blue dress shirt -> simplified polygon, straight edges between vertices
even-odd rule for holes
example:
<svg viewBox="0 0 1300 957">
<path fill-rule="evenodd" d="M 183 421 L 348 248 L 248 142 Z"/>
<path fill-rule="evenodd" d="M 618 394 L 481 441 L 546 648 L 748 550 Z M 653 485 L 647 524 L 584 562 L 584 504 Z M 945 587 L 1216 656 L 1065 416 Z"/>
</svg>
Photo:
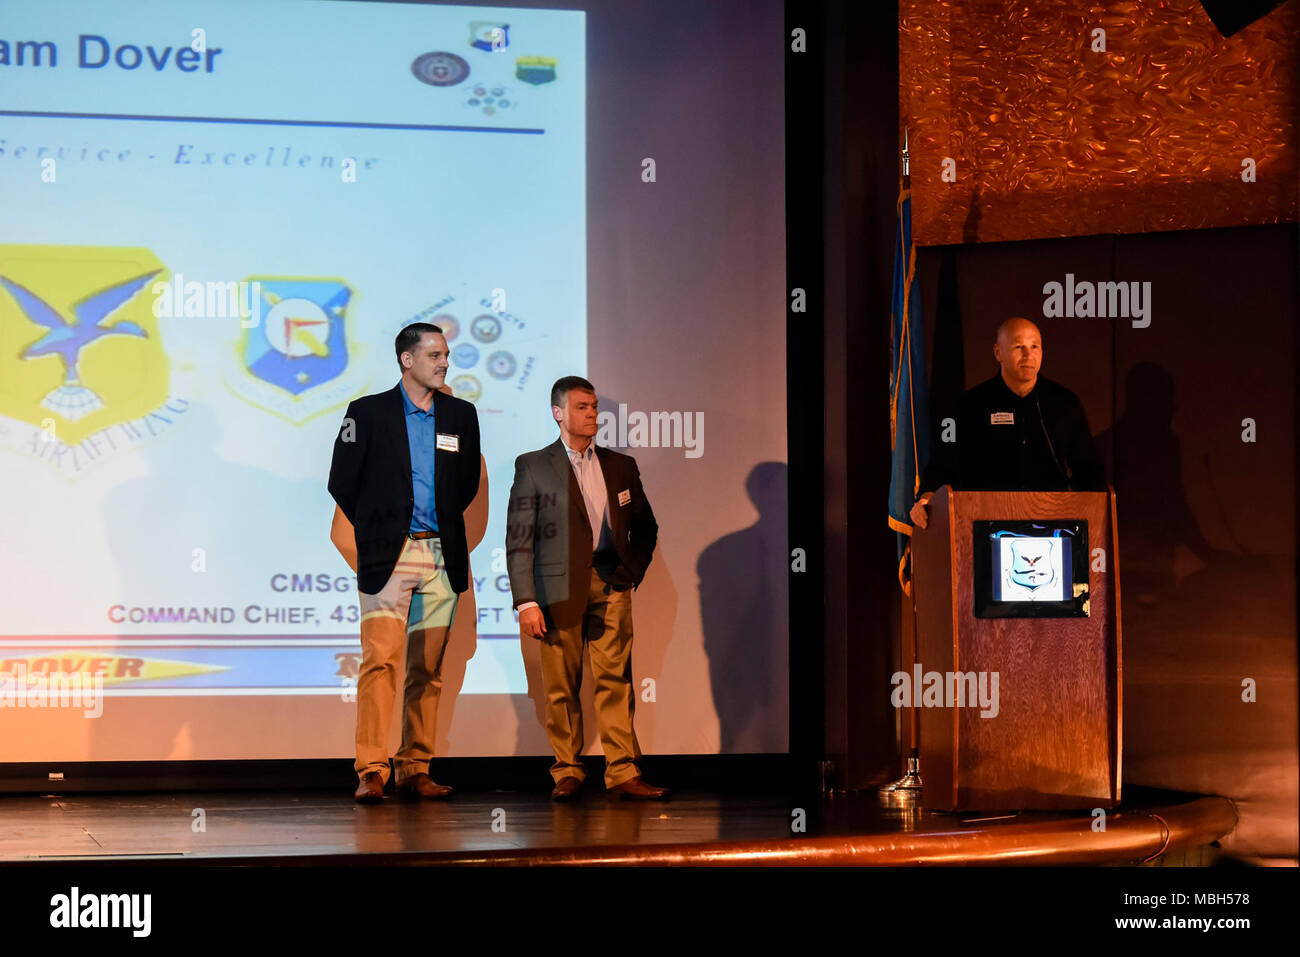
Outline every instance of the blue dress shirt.
<svg viewBox="0 0 1300 957">
<path fill-rule="evenodd" d="M 434 487 L 434 466 L 436 443 L 435 417 L 432 404 L 427 412 L 416 406 L 408 396 L 403 385 L 399 382 L 405 413 L 405 419 L 411 466 L 412 485 L 414 504 L 409 531 L 413 533 L 424 531 L 438 531 Z"/>
</svg>

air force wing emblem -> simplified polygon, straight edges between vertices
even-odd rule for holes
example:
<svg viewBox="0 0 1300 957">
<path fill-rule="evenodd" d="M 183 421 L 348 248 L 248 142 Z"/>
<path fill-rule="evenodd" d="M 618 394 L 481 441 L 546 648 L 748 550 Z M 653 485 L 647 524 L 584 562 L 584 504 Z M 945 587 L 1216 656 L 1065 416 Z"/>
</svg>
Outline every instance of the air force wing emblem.
<svg viewBox="0 0 1300 957">
<path fill-rule="evenodd" d="M 165 275 L 166 269 L 150 251 L 136 248 L 0 245 L 0 414 L 52 432 L 69 447 L 96 432 L 150 414 L 168 398 L 169 371 L 148 289 Z"/>
<path fill-rule="evenodd" d="M 1010 575 L 1012 581 L 1016 584 L 1032 590 L 1054 582 L 1055 576 L 1053 561 L 1053 543 L 1050 539 L 1032 538 L 1018 538 L 1011 541 L 1012 565 Z"/>
<path fill-rule="evenodd" d="M 253 326 L 244 330 L 240 351 L 240 374 L 228 377 L 228 385 L 245 400 L 298 424 L 333 408 L 357 394 L 359 373 L 351 359 L 346 327 L 353 292 L 345 282 L 337 279 L 252 277 L 245 282 L 260 292 L 252 318 Z"/>
</svg>

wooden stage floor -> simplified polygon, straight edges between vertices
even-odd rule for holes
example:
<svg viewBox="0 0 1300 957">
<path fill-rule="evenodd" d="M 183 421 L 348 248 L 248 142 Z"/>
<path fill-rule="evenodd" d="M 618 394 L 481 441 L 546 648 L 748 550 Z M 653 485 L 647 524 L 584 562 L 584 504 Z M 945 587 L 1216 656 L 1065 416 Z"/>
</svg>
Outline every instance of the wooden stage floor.
<svg viewBox="0 0 1300 957">
<path fill-rule="evenodd" d="M 595 789 L 576 804 L 553 804 L 545 791 L 467 791 L 446 802 L 407 802 L 388 797 L 380 805 L 358 806 L 347 793 L 314 790 L 0 796 L 0 862 L 31 864 L 101 863 L 335 865 L 773 864 L 778 865 L 1023 864 L 1133 864 L 1164 859 L 1169 863 L 1197 863 L 1206 858 L 1195 853 L 1231 831 L 1237 818 L 1230 802 L 1221 798 L 1132 789 L 1124 807 L 1108 813 L 1105 832 L 1095 831 L 1087 813 L 954 814 L 931 812 L 885 800 L 872 792 L 803 801 L 677 791 L 669 802 L 617 802 Z"/>
</svg>

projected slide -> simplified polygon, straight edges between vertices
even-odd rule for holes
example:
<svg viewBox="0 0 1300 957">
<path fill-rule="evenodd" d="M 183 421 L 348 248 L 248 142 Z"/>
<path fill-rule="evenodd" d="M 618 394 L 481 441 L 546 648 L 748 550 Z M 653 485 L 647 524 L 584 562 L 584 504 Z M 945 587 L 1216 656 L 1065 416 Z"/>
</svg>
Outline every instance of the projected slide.
<svg viewBox="0 0 1300 957">
<path fill-rule="evenodd" d="M 61 1 L 5 6 L 0 57 L 0 486 L 4 507 L 0 575 L 0 672 L 10 675 L 94 674 L 107 695 L 336 695 L 354 681 L 360 657 L 357 583 L 328 539 L 333 504 L 325 490 L 332 444 L 349 399 L 396 385 L 395 333 L 416 319 L 443 326 L 452 352 L 448 386 L 477 407 L 491 493 L 506 494 L 516 454 L 539 446 L 553 379 L 586 372 L 585 13 L 575 11 L 266 0 L 112 4 Z M 526 685 L 503 555 L 505 509 L 493 509 L 472 561 L 478 644 L 459 694 L 522 694 Z"/>
</svg>

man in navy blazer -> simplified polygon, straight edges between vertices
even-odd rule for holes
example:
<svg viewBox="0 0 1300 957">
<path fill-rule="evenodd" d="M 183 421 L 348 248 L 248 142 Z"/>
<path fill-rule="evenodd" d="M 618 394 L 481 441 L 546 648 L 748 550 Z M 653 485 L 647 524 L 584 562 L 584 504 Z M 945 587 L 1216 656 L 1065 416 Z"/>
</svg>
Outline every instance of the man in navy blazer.
<svg viewBox="0 0 1300 957">
<path fill-rule="evenodd" d="M 399 331 L 394 345 L 402 377 L 394 389 L 358 398 L 349 405 L 334 447 L 328 489 L 355 532 L 362 657 L 357 683 L 356 770 L 360 780 L 354 797 L 361 803 L 380 802 L 389 774 L 387 740 L 398 675 L 404 671 L 402 743 L 394 761 L 399 796 L 439 798 L 451 795 L 451 788 L 434 783 L 427 772 L 434 742 L 443 656 L 460 594 L 469 587 L 469 559 L 463 513 L 477 494 L 480 475 L 479 428 L 475 406 L 444 391 L 449 349 L 439 326 L 414 322 Z"/>
<path fill-rule="evenodd" d="M 597 397 L 590 381 L 569 375 L 555 382 L 551 394 L 552 415 L 560 429 L 560 438 L 545 448 L 518 456 L 507 514 L 507 569 L 522 636 L 538 639 L 545 696 L 545 727 L 556 759 L 551 769 L 554 801 L 577 799 L 586 775 L 580 756 L 585 740 L 579 696 L 583 654 L 589 652 L 595 686 L 594 705 L 606 760 L 605 787 L 622 799 L 662 800 L 668 793 L 643 781 L 637 763 L 641 756 L 633 724 L 635 689 L 632 684 L 632 592 L 643 579 L 656 545 L 658 527 L 633 457 L 596 446 Z"/>
</svg>

